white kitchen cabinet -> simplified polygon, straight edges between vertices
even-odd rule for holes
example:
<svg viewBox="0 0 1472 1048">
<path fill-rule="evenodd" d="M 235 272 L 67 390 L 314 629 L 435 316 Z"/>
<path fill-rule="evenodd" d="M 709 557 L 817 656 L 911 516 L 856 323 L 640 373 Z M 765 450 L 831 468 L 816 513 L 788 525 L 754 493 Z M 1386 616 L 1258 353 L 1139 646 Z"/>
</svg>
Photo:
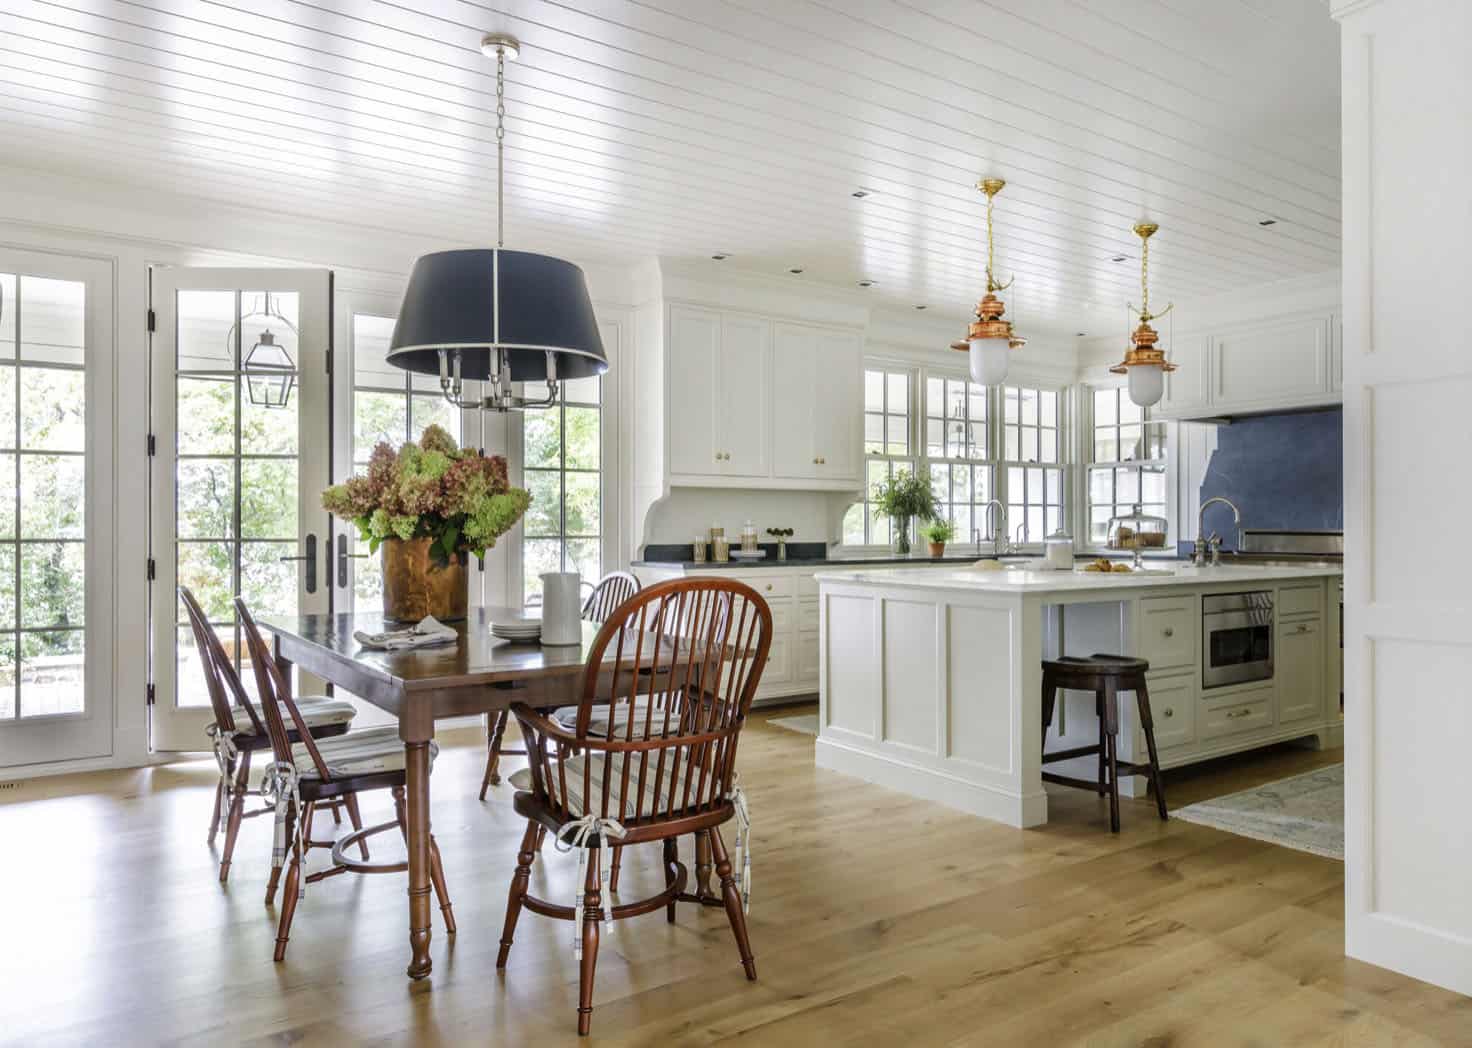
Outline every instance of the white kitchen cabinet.
<svg viewBox="0 0 1472 1048">
<path fill-rule="evenodd" d="M 1224 406 L 1304 406 L 1327 401 L 1331 396 L 1331 350 L 1333 317 L 1325 315 L 1314 315 L 1225 332 L 1212 338 L 1211 352 L 1213 356 L 1211 402 L 1214 409 Z"/>
<path fill-rule="evenodd" d="M 1340 318 L 1336 312 L 1311 312 L 1282 316 L 1263 323 L 1224 327 L 1176 338 L 1168 354 L 1180 369 L 1167 376 L 1164 396 L 1153 413 L 1157 419 L 1197 419 L 1333 405 L 1342 401 L 1342 353 L 1339 346 Z"/>
<path fill-rule="evenodd" d="M 1275 682 L 1278 710 L 1278 723 L 1284 724 L 1319 716 L 1323 710 L 1325 700 L 1324 675 L 1324 636 L 1321 622 L 1316 620 L 1279 623 L 1277 631 L 1277 648 L 1274 658 Z"/>
<path fill-rule="evenodd" d="M 854 490 L 862 484 L 862 337 L 856 330 L 790 322 L 673 302 L 668 307 L 666 338 L 668 481 L 672 486 L 753 487 L 765 482 L 783 489 Z"/>
<path fill-rule="evenodd" d="M 778 323 L 773 332 L 774 361 L 781 366 L 773 373 L 773 474 L 775 478 L 817 481 L 817 486 L 859 484 L 862 405 L 862 343 L 858 334 L 805 325 Z"/>
<path fill-rule="evenodd" d="M 720 358 L 721 336 L 721 318 L 718 312 L 676 305 L 669 311 L 669 391 L 668 400 L 669 466 L 671 474 L 688 476 L 719 474 L 722 460 L 718 458 L 718 413 L 714 377 Z"/>
<path fill-rule="evenodd" d="M 702 483 L 717 478 L 763 479 L 771 475 L 770 417 L 772 364 L 771 323 L 761 318 L 672 304 L 668 324 L 668 433 L 671 482 Z"/>
</svg>

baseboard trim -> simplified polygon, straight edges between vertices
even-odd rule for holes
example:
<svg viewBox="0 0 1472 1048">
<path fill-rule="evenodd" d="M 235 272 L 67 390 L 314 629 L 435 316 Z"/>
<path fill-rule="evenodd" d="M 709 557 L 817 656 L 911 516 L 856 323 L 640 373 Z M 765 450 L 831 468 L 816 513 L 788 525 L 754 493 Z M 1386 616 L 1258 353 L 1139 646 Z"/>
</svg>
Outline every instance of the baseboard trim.
<svg viewBox="0 0 1472 1048">
<path fill-rule="evenodd" d="M 1047 796 L 1040 787 L 1036 794 L 1024 795 L 999 786 L 977 782 L 892 757 L 880 756 L 821 735 L 815 743 L 815 761 L 818 767 L 850 775 L 895 791 L 937 802 L 966 813 L 1023 829 L 1047 823 Z"/>
</svg>

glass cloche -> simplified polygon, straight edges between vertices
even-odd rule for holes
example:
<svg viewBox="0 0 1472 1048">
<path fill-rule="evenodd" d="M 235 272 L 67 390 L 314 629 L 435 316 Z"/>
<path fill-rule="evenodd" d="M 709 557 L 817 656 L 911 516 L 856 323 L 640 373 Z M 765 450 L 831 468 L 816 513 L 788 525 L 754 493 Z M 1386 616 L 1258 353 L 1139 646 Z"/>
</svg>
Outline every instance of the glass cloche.
<svg viewBox="0 0 1472 1048">
<path fill-rule="evenodd" d="M 1108 521 L 1107 548 L 1118 550 L 1133 550 L 1133 567 L 1141 568 L 1141 550 L 1164 549 L 1166 545 L 1168 526 L 1167 518 L 1144 513 L 1140 504 L 1136 503 L 1128 514 L 1114 516 Z"/>
</svg>

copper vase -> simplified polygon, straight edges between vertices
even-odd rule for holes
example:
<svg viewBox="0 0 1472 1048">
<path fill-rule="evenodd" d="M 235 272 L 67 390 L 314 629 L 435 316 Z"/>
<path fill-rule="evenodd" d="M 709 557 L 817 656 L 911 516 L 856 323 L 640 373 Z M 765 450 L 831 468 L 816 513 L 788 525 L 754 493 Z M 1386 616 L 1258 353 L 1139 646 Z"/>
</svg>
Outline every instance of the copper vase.
<svg viewBox="0 0 1472 1048">
<path fill-rule="evenodd" d="M 435 563 L 430 554 L 434 540 L 427 538 L 404 540 L 389 538 L 382 542 L 383 612 L 386 619 L 404 622 L 417 622 L 430 615 L 443 622 L 466 618 L 468 604 L 468 575 L 466 563 L 457 558 L 442 566 Z"/>
</svg>

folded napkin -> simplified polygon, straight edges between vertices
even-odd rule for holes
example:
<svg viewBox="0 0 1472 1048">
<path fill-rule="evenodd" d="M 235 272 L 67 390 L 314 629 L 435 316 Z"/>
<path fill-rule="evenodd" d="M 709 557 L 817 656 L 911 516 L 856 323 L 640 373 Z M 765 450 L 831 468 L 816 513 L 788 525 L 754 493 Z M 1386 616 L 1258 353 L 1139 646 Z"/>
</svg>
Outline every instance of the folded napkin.
<svg viewBox="0 0 1472 1048">
<path fill-rule="evenodd" d="M 406 629 L 371 634 L 363 631 L 355 631 L 353 638 L 366 648 L 391 651 L 456 643 L 458 635 L 454 629 L 441 623 L 431 616 L 427 616 L 418 623 Z"/>
</svg>

